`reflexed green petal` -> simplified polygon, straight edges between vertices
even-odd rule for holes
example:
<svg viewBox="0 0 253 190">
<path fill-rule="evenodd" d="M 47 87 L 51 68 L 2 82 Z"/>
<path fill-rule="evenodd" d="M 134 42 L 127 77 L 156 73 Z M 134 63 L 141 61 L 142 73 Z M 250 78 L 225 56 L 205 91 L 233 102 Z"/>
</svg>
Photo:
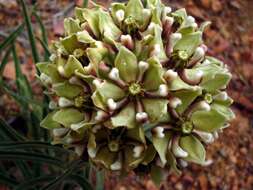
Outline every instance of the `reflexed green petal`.
<svg viewBox="0 0 253 190">
<path fill-rule="evenodd" d="M 66 51 L 70 54 L 72 54 L 75 49 L 82 48 L 83 46 L 83 44 L 78 41 L 76 35 L 77 34 L 73 34 L 73 35 L 68 36 L 62 39 L 61 42 L 62 45 Z"/>
<path fill-rule="evenodd" d="M 232 77 L 233 76 L 229 73 L 217 73 L 213 79 L 205 82 L 201 82 L 201 84 L 200 84 L 203 88 L 204 89 L 209 92 L 212 92 L 218 89 L 221 89 L 227 86 Z"/>
<path fill-rule="evenodd" d="M 49 62 L 40 62 L 42 63 L 37 63 L 36 65 L 40 72 L 45 74 L 49 76 L 51 78 L 52 82 L 52 83 L 56 83 L 61 82 L 64 80 L 59 74 L 57 70 L 57 69 L 56 65 L 52 64 Z"/>
<path fill-rule="evenodd" d="M 163 74 L 164 72 L 162 68 L 160 63 L 159 62 L 156 58 L 152 58 L 148 60 L 149 66 L 148 70 L 145 73 L 143 81 L 144 89 L 148 91 L 149 90 L 156 90 L 158 89 L 160 85 L 165 83 L 163 78 Z"/>
<path fill-rule="evenodd" d="M 136 20 L 139 24 L 140 26 L 143 22 L 143 11 L 142 13 L 143 7 L 142 2 L 139 0 L 129 0 L 126 7 L 125 11 L 126 17 L 131 17 Z"/>
<path fill-rule="evenodd" d="M 145 157 L 143 159 L 142 163 L 143 165 L 147 165 L 154 160 L 156 154 L 156 150 L 152 144 L 150 145 L 149 145 L 145 153 Z"/>
<path fill-rule="evenodd" d="M 94 34 L 97 38 L 100 36 L 99 27 L 99 12 L 100 12 L 99 8 L 91 9 L 89 9 L 83 8 L 82 11 L 83 16 L 86 21 L 88 22 L 89 26 Z"/>
<path fill-rule="evenodd" d="M 100 149 L 97 154 L 95 158 L 94 157 L 93 161 L 103 164 L 106 168 L 110 169 L 110 166 L 116 161 L 117 157 L 117 153 L 110 152 L 109 148 L 106 146 L 101 148 Z"/>
<path fill-rule="evenodd" d="M 195 137 L 191 135 L 189 136 L 181 137 L 180 140 L 179 144 L 182 149 L 188 153 L 188 157 L 184 158 L 185 160 L 200 164 L 203 164 L 205 161 L 205 149 L 201 142 Z"/>
<path fill-rule="evenodd" d="M 93 43 L 97 40 L 94 40 L 86 30 L 82 30 L 84 31 L 79 32 L 76 34 L 77 38 L 78 41 L 84 43 L 89 44 L 92 43 Z"/>
<path fill-rule="evenodd" d="M 212 105 L 211 106 L 212 109 L 209 112 L 205 111 L 197 111 L 194 113 L 193 114 L 191 118 L 196 129 L 198 129 L 202 131 L 211 132 L 215 131 L 220 128 L 228 121 L 234 117 L 234 115 L 232 111 L 228 108 L 224 106 L 216 104 Z M 212 122 L 210 122 L 210 118 L 212 118 Z"/>
<path fill-rule="evenodd" d="M 53 115 L 54 117 L 55 112 L 52 112 L 50 113 L 41 121 L 40 126 L 44 128 L 49 129 L 59 128 L 61 127 L 59 123 L 58 123 L 53 120 Z"/>
<path fill-rule="evenodd" d="M 135 55 L 133 53 L 123 46 L 122 45 L 115 60 L 115 66 L 119 71 L 119 72 L 121 79 L 129 83 L 135 81 L 137 76 L 138 70 L 137 59 Z"/>
<path fill-rule="evenodd" d="M 145 112 L 148 114 L 148 117 L 151 123 L 159 122 L 167 113 L 167 108 L 168 100 L 164 99 L 142 99 L 142 100 L 144 107 Z"/>
<path fill-rule="evenodd" d="M 108 52 L 108 49 L 104 47 L 102 43 L 98 43 L 94 45 L 96 46 L 95 47 L 91 47 L 86 49 L 86 52 L 88 57 L 90 61 L 93 65 L 97 72 L 98 68 L 98 64 L 101 62 Z"/>
<path fill-rule="evenodd" d="M 95 106 L 103 110 L 106 110 L 107 108 L 107 107 L 104 101 L 103 100 L 102 96 L 101 95 L 98 91 L 96 91 L 92 94 L 91 98 Z"/>
<path fill-rule="evenodd" d="M 57 111 L 53 116 L 53 120 L 65 126 L 65 127 L 69 127 L 72 124 L 78 123 L 82 121 L 84 118 L 84 113 L 79 112 L 77 109 L 71 108 L 67 108 Z"/>
<path fill-rule="evenodd" d="M 158 188 L 161 184 L 162 180 L 164 180 L 164 169 L 158 166 L 154 165 L 152 165 L 151 168 L 150 176 L 152 180 L 156 185 Z"/>
<path fill-rule="evenodd" d="M 128 129 L 126 133 L 126 136 L 131 139 L 137 141 L 144 143 L 145 143 L 145 139 L 144 132 L 142 127 L 136 127 L 132 129 Z"/>
<path fill-rule="evenodd" d="M 135 113 L 135 109 L 133 103 L 130 103 L 122 109 L 118 114 L 112 117 L 111 116 L 111 121 L 114 127 L 123 127 L 132 128 L 136 127 Z"/>
<path fill-rule="evenodd" d="M 172 136 L 172 133 L 168 132 L 166 132 L 164 137 L 162 138 L 157 137 L 153 136 L 152 138 L 153 144 L 160 157 L 162 164 L 165 165 L 167 161 L 166 156 L 168 148 L 168 144 Z"/>
<path fill-rule="evenodd" d="M 58 95 L 56 96 L 65 97 L 71 99 L 75 97 L 80 94 L 83 90 L 80 86 L 70 84 L 68 81 L 66 81 L 62 83 L 57 83 L 53 85 L 53 91 Z"/>
<path fill-rule="evenodd" d="M 66 34 L 69 35 L 73 34 L 81 30 L 81 28 L 79 24 L 80 24 L 80 21 L 78 20 L 76 20 L 72 18 L 65 18 L 64 21 L 64 29 Z"/>
<path fill-rule="evenodd" d="M 172 150 L 168 150 L 167 153 L 166 157 L 167 159 L 167 164 L 172 170 L 173 171 L 177 174 L 180 175 L 181 173 L 181 172 L 177 166 L 177 161 L 175 157 L 171 151 Z"/>
<path fill-rule="evenodd" d="M 121 32 L 119 28 L 115 25 L 109 13 L 102 11 L 100 11 L 98 15 L 99 15 L 99 27 L 100 33 L 108 38 L 110 38 L 114 40 L 117 40 L 121 34 Z"/>
<path fill-rule="evenodd" d="M 122 3 L 114 2 L 113 4 L 112 2 L 111 9 L 111 14 L 114 21 L 116 23 L 119 25 L 120 24 L 117 18 L 116 17 L 116 13 L 118 10 L 122 10 L 125 11 L 125 7 L 127 7 Z"/>
<path fill-rule="evenodd" d="M 189 90 L 179 90 L 172 93 L 173 95 L 181 100 L 182 104 L 177 107 L 176 109 L 178 112 L 178 113 L 182 114 L 195 99 L 200 95 L 202 91 L 200 89 L 195 91 Z"/>
<path fill-rule="evenodd" d="M 76 58 L 72 55 L 70 55 L 66 64 L 64 67 L 64 73 L 67 78 L 68 78 L 73 75 L 74 75 L 76 70 L 81 73 L 85 73 L 84 69 L 82 65 L 77 58 Z"/>
<path fill-rule="evenodd" d="M 111 98 L 115 101 L 122 99 L 124 96 L 125 98 L 125 93 L 121 88 L 114 84 L 106 81 L 102 83 L 97 89 L 97 90 L 100 94 L 103 99 L 104 102 L 107 102 L 108 99 Z"/>
<path fill-rule="evenodd" d="M 185 23 L 185 21 L 187 18 L 187 14 L 185 8 L 184 8 L 177 10 L 170 14 L 174 17 L 174 18 L 176 22 L 180 24 L 181 25 L 184 21 Z"/>
<path fill-rule="evenodd" d="M 125 156 L 124 155 L 125 161 L 124 159 L 124 164 L 126 168 L 126 170 L 132 169 L 138 166 L 138 164 L 142 161 L 144 154 L 143 156 L 143 152 L 142 155 L 138 158 L 136 158 L 132 155 L 134 155 L 133 148 L 135 147 L 126 146 L 128 147 L 124 148 L 124 152 Z"/>
<path fill-rule="evenodd" d="M 151 46 L 158 45 L 159 45 L 160 49 L 160 51 L 156 57 L 160 60 L 166 60 L 167 58 L 167 56 L 166 56 L 163 44 L 162 36 L 161 33 L 162 35 L 162 30 L 160 26 L 157 24 L 155 24 L 154 31 L 154 37 L 152 41 L 151 41 L 149 45 Z"/>
<path fill-rule="evenodd" d="M 198 31 L 199 32 L 196 32 L 185 35 L 182 36 L 182 39 L 177 42 L 174 48 L 174 50 L 178 50 L 185 51 L 188 55 L 188 57 L 190 57 L 198 46 L 202 43 L 202 33 Z"/>
<path fill-rule="evenodd" d="M 201 87 L 192 86 L 186 83 L 178 76 L 177 78 L 176 78 L 168 84 L 168 86 L 169 90 L 173 91 L 182 90 L 189 90 L 196 91 L 201 89 Z"/>
</svg>

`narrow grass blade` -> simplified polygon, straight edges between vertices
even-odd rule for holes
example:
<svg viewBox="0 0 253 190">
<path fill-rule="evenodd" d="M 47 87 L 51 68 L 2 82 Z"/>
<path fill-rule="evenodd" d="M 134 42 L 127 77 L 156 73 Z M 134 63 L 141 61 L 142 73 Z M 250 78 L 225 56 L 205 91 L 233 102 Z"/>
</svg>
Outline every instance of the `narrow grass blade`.
<svg viewBox="0 0 253 190">
<path fill-rule="evenodd" d="M 39 62 L 39 55 L 37 51 L 35 38 L 34 35 L 32 26 L 30 18 L 28 14 L 27 8 L 25 3 L 24 0 L 18 0 L 21 6 L 27 29 L 29 39 L 31 47 L 33 59 L 35 64 L 38 62 Z"/>
<path fill-rule="evenodd" d="M 14 187 L 19 184 L 18 183 L 18 182 L 14 180 L 8 176 L 4 175 L 6 174 L 0 173 L 0 183 L 3 184 L 4 184 L 10 187 Z"/>
<path fill-rule="evenodd" d="M 17 186 L 16 186 L 15 190 L 26 190 L 34 188 L 36 186 L 40 185 L 49 181 L 51 181 L 57 178 L 57 176 L 55 175 L 50 175 L 46 176 L 43 176 L 34 178 L 26 181 Z M 87 179 L 81 177 L 81 176 L 73 174 L 70 174 L 66 180 L 70 180 L 75 182 L 81 186 L 83 190 L 91 190 L 93 189 L 89 182 L 88 183 Z"/>
<path fill-rule="evenodd" d="M 50 56 L 50 52 L 48 46 L 48 42 L 46 30 L 40 16 L 38 14 L 36 9 L 34 9 L 33 14 L 34 15 L 36 19 L 39 24 L 42 36 L 42 40 L 39 38 L 37 38 L 40 42 L 43 47 L 45 52 L 45 56 L 44 57 L 45 61 L 48 61 Z"/>
<path fill-rule="evenodd" d="M 61 152 L 66 154 L 70 154 L 71 152 L 59 146 L 53 145 L 49 143 L 45 142 L 34 141 L 31 141 L 27 142 L 2 142 L 0 145 L 0 149 L 9 149 L 7 150 L 14 149 L 22 149 L 20 150 L 27 149 L 50 149 Z"/>
<path fill-rule="evenodd" d="M 40 38 L 36 38 L 40 43 L 42 46 L 45 52 L 45 61 L 48 61 L 51 54 L 47 44 L 42 40 Z"/>
<path fill-rule="evenodd" d="M 96 171 L 96 190 L 103 190 L 104 188 L 104 171 L 102 170 L 100 171 Z"/>
<path fill-rule="evenodd" d="M 0 134 L 5 134 L 6 136 L 6 138 L 7 136 L 9 140 L 14 140 L 14 141 L 18 140 L 19 141 L 23 141 L 28 140 L 23 136 L 21 135 L 15 130 L 10 126 L 2 119 L 0 117 L 0 131 L 3 131 Z"/>
<path fill-rule="evenodd" d="M 64 167 L 62 163 L 62 160 L 57 159 L 53 157 L 45 155 L 46 154 L 34 153 L 25 152 L 15 151 L 2 151 L 1 149 L 0 154 L 0 160 L 10 160 L 14 161 L 19 160 L 24 160 L 41 163 L 53 165 L 57 166 L 64 169 Z"/>
<path fill-rule="evenodd" d="M 16 30 L 11 33 L 0 45 L 0 52 L 2 52 L 4 48 L 13 43 L 13 42 L 19 34 L 23 31 L 24 27 L 24 23 L 20 25 L 16 28 Z"/>
<path fill-rule="evenodd" d="M 8 60 L 11 50 L 11 48 L 9 48 L 5 53 L 4 57 L 3 57 L 0 67 L 0 77 L 2 77 L 5 67 L 8 62 Z"/>
<path fill-rule="evenodd" d="M 48 184 L 42 188 L 40 189 L 43 190 L 52 190 L 55 186 L 60 184 L 72 174 L 76 169 L 80 169 L 80 166 L 85 162 L 83 162 L 80 160 L 76 161 L 75 161 L 72 163 L 70 165 L 65 171 L 62 175 L 58 176 L 57 178 L 53 180 Z"/>
<path fill-rule="evenodd" d="M 88 0 L 83 0 L 83 6 L 85 9 L 88 5 Z"/>
</svg>

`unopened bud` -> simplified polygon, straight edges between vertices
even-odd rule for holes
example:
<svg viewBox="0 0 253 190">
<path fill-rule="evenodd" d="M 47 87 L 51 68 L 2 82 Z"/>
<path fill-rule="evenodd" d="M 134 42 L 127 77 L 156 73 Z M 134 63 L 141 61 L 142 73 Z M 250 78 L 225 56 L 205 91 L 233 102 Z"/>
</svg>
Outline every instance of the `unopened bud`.
<svg viewBox="0 0 253 190">
<path fill-rule="evenodd" d="M 172 151 L 175 156 L 178 157 L 184 158 L 188 156 L 188 153 L 182 149 L 179 145 L 179 137 L 175 137 L 173 140 L 172 145 Z"/>
<path fill-rule="evenodd" d="M 139 158 L 141 155 L 144 149 L 144 147 L 140 145 L 139 146 L 135 146 L 133 149 L 134 154 L 133 155 L 134 158 Z"/>
<path fill-rule="evenodd" d="M 74 102 L 64 97 L 60 97 L 58 101 L 58 105 L 61 107 L 67 107 L 75 105 L 74 104 Z"/>
<path fill-rule="evenodd" d="M 121 9 L 117 11 L 116 12 L 115 14 L 118 21 L 118 22 L 122 22 L 124 20 L 125 14 L 124 10 Z"/>
<path fill-rule="evenodd" d="M 148 117 L 148 114 L 145 112 L 138 112 L 140 113 L 136 113 L 136 118 L 137 122 L 142 122 L 140 123 L 147 121 Z"/>
</svg>

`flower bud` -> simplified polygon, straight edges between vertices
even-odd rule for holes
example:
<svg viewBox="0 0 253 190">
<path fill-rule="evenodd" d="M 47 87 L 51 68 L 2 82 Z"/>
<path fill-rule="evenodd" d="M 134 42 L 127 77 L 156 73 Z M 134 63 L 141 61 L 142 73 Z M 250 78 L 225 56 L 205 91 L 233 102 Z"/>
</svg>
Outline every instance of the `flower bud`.
<svg viewBox="0 0 253 190">
<path fill-rule="evenodd" d="M 66 134 L 69 130 L 70 129 L 64 128 L 56 128 L 54 129 L 53 130 L 53 135 L 56 137 L 60 137 Z"/>
<path fill-rule="evenodd" d="M 164 138 L 165 136 L 164 132 L 164 128 L 159 126 L 158 126 L 154 128 L 153 127 L 152 131 L 156 137 L 160 138 Z"/>
<path fill-rule="evenodd" d="M 133 154 L 134 152 L 133 157 L 135 158 L 139 158 L 144 150 L 144 147 L 139 145 L 140 146 L 135 146 L 133 149 Z"/>
<path fill-rule="evenodd" d="M 128 34 L 126 35 L 121 35 L 120 40 L 122 44 L 130 50 L 133 50 L 134 48 L 134 43 L 132 37 Z"/>
<path fill-rule="evenodd" d="M 178 75 L 177 72 L 174 71 L 170 69 L 165 72 L 163 78 L 164 76 L 164 78 L 168 83 L 172 81 L 177 78 Z"/>
<path fill-rule="evenodd" d="M 138 112 L 140 113 L 136 113 L 136 118 L 137 122 L 143 123 L 147 121 L 148 120 L 148 116 L 146 112 Z"/>
<path fill-rule="evenodd" d="M 204 142 L 208 144 L 214 142 L 214 138 L 212 134 L 210 133 L 201 131 L 194 129 L 193 132 L 197 134 Z"/>
<path fill-rule="evenodd" d="M 61 107 L 67 107 L 75 105 L 74 104 L 74 102 L 73 101 L 68 99 L 64 97 L 60 97 L 58 101 L 58 105 Z"/>
<path fill-rule="evenodd" d="M 125 14 L 124 10 L 121 9 L 117 11 L 116 12 L 115 14 L 118 21 L 118 22 L 122 22 L 124 20 Z"/>
<path fill-rule="evenodd" d="M 175 156 L 175 157 L 179 157 L 184 158 L 188 156 L 188 153 L 182 149 L 179 145 L 179 138 L 178 136 L 174 138 L 172 144 L 172 151 Z"/>
<path fill-rule="evenodd" d="M 170 99 L 169 100 L 169 106 L 174 109 L 175 109 L 182 104 L 182 102 L 179 98 L 175 97 L 174 97 Z"/>
<path fill-rule="evenodd" d="M 120 170 L 122 168 L 122 164 L 120 160 L 115 161 L 113 164 L 110 165 L 110 169 L 114 171 L 115 170 Z"/>
</svg>

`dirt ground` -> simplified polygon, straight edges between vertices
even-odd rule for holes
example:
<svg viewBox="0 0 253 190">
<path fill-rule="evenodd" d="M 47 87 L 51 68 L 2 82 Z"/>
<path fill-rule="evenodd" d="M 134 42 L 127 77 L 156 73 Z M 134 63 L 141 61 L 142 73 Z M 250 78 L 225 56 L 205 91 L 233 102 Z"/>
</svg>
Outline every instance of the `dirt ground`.
<svg viewBox="0 0 253 190">
<path fill-rule="evenodd" d="M 215 189 L 222 190 L 253 190 L 253 73 L 253 10 L 253 0 L 168 0 L 163 2 L 165 3 L 175 9 L 183 7 L 200 22 L 207 20 L 212 21 L 212 25 L 205 33 L 205 41 L 209 48 L 208 54 L 218 57 L 228 65 L 233 74 L 233 78 L 230 84 L 228 92 L 234 100 L 233 109 L 236 114 L 236 118 L 231 124 L 231 126 L 222 133 L 217 141 L 207 147 L 207 158 L 211 163 L 204 167 L 192 164 L 186 168 L 181 176 L 170 174 L 159 189 L 167 190 L 171 189 L 182 190 L 198 189 L 203 190 Z M 74 5 L 81 5 L 82 0 L 69 1 L 65 0 L 45 0 L 37 2 L 39 10 L 47 29 L 50 41 L 55 39 L 63 33 L 63 27 L 62 22 L 64 17 L 72 14 Z M 7 35 L 22 21 L 19 8 L 14 0 L 0 0 L 0 40 Z M 106 178 L 105 189 L 110 190 L 114 189 L 121 190 L 137 190 L 141 189 L 154 190 L 158 189 L 148 178 L 144 179 L 140 179 L 133 174 L 131 174 L 123 180 L 118 180 L 115 175 L 111 174 Z M 28 75 L 30 80 L 34 79 L 34 69 L 30 54 L 23 50 L 29 48 L 28 40 L 26 35 L 22 34 L 18 39 L 19 44 L 17 47 L 23 63 L 22 66 L 23 71 Z M 17 107 L 7 95 L 0 94 L 0 115 L 6 118 L 14 118 L 18 111 Z M 15 78 L 15 74 L 11 60 L 4 74 L 6 79 L 10 81 Z M 41 93 L 40 88 L 34 88 L 35 95 Z M 98 1 L 98 3 L 108 5 L 110 1 Z M 38 27 L 35 27 L 37 34 L 39 35 Z M 32 83 L 36 87 L 36 82 Z"/>
</svg>

